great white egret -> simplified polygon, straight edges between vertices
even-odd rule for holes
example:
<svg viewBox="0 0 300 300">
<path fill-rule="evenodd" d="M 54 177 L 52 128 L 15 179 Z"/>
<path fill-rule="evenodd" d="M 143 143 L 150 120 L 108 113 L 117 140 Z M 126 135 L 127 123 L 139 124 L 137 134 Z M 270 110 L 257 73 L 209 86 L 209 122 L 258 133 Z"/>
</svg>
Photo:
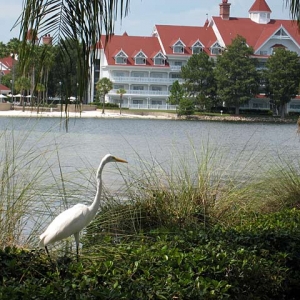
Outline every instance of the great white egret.
<svg viewBox="0 0 300 300">
<path fill-rule="evenodd" d="M 76 247 L 77 259 L 78 261 L 79 239 L 79 232 L 91 222 L 98 210 L 100 203 L 101 194 L 102 188 L 102 172 L 105 165 L 110 162 L 115 162 L 128 163 L 124 160 L 111 155 L 112 154 L 108 154 L 102 159 L 98 168 L 96 176 L 97 182 L 97 189 L 95 197 L 93 202 L 89 206 L 82 204 L 78 204 L 64 211 L 57 216 L 50 224 L 44 233 L 40 235 L 40 247 L 44 247 L 49 257 L 50 257 L 47 247 L 48 244 L 52 244 L 68 237 L 74 235 L 76 243 Z"/>
</svg>

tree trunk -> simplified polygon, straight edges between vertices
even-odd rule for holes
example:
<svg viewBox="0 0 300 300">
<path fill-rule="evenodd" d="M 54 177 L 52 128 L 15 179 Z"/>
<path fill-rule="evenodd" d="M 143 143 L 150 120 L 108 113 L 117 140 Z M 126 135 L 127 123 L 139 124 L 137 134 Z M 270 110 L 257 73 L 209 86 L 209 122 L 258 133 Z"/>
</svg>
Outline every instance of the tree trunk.
<svg viewBox="0 0 300 300">
<path fill-rule="evenodd" d="M 105 112 L 105 96 L 104 94 L 103 99 L 102 105 L 103 103 L 102 110 L 102 114 L 106 113 Z"/>
<path fill-rule="evenodd" d="M 285 118 L 285 104 L 281 104 L 280 107 L 280 116 L 281 118 Z"/>
<path fill-rule="evenodd" d="M 122 112 L 121 113 L 122 100 L 122 93 L 120 96 L 120 116 Z"/>
<path fill-rule="evenodd" d="M 237 104 L 235 107 L 235 115 L 239 115 L 239 107 Z"/>
</svg>

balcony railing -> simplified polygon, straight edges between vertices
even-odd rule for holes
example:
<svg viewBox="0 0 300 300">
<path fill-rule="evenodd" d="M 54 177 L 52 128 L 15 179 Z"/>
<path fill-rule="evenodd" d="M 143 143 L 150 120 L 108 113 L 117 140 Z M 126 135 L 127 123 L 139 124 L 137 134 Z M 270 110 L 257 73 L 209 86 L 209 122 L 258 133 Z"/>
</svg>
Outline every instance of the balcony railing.
<svg viewBox="0 0 300 300">
<path fill-rule="evenodd" d="M 161 110 L 176 110 L 177 108 L 177 106 L 175 105 L 170 105 L 166 104 L 162 105 L 158 105 L 136 104 L 122 104 L 123 109 L 124 108 L 135 109 L 144 109 Z"/>
<path fill-rule="evenodd" d="M 181 71 L 181 67 L 183 66 L 171 65 L 170 66 L 171 71 Z"/>
<path fill-rule="evenodd" d="M 127 90 L 126 93 L 126 95 L 152 95 L 165 96 L 169 96 L 169 92 L 168 91 L 164 91 L 146 90 Z M 110 96 L 111 95 L 116 95 L 118 94 L 116 89 L 109 91 Z"/>
<path fill-rule="evenodd" d="M 118 76 L 114 76 L 110 79 L 115 83 L 142 83 L 149 84 L 153 83 L 160 84 L 167 84 L 171 85 L 172 84 L 177 80 L 181 83 L 183 83 L 183 79 L 166 78 L 146 77 L 134 77 Z"/>
</svg>

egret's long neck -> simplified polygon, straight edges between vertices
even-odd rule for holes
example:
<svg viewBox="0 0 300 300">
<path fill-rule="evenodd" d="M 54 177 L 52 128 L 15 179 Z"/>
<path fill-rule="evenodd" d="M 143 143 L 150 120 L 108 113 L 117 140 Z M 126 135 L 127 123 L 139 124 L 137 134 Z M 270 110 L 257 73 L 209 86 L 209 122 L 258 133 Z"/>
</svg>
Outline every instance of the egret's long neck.
<svg viewBox="0 0 300 300">
<path fill-rule="evenodd" d="M 101 198 L 102 184 L 102 173 L 104 165 L 104 163 L 101 163 L 97 171 L 97 178 L 96 176 L 97 182 L 97 189 L 96 194 L 94 200 L 90 206 L 89 207 L 90 212 L 91 214 L 91 218 L 93 218 L 97 212 L 99 208 Z"/>
</svg>

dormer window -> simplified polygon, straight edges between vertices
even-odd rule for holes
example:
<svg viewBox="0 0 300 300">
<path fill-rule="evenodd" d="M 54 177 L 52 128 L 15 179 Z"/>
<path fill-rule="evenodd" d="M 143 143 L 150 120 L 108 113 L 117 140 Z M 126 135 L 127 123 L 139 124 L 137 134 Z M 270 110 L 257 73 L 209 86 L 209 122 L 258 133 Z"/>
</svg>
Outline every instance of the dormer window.
<svg viewBox="0 0 300 300">
<path fill-rule="evenodd" d="M 147 57 L 141 50 L 134 58 L 135 58 L 135 64 L 138 65 L 146 65 L 146 61 Z"/>
<path fill-rule="evenodd" d="M 216 42 L 211 46 L 210 51 L 211 49 L 211 54 L 214 55 L 218 55 L 222 54 L 223 48 L 218 42 Z"/>
<path fill-rule="evenodd" d="M 203 51 L 204 46 L 203 45 L 199 40 L 197 42 L 192 45 L 191 50 L 192 48 L 192 53 L 194 54 L 198 54 Z"/>
<path fill-rule="evenodd" d="M 273 35 L 277 38 L 288 38 L 288 34 L 286 32 L 283 28 L 281 28 Z"/>
<path fill-rule="evenodd" d="M 184 43 L 179 39 L 172 47 L 173 47 L 173 53 L 183 54 L 184 53 L 184 49 L 185 47 Z"/>
<path fill-rule="evenodd" d="M 115 63 L 118 64 L 127 64 L 127 59 L 128 57 L 125 52 L 121 50 L 115 57 Z"/>
<path fill-rule="evenodd" d="M 165 63 L 165 56 L 160 52 L 154 57 L 153 61 L 154 59 L 154 65 L 160 65 L 162 66 L 163 65 L 164 67 Z"/>
</svg>

